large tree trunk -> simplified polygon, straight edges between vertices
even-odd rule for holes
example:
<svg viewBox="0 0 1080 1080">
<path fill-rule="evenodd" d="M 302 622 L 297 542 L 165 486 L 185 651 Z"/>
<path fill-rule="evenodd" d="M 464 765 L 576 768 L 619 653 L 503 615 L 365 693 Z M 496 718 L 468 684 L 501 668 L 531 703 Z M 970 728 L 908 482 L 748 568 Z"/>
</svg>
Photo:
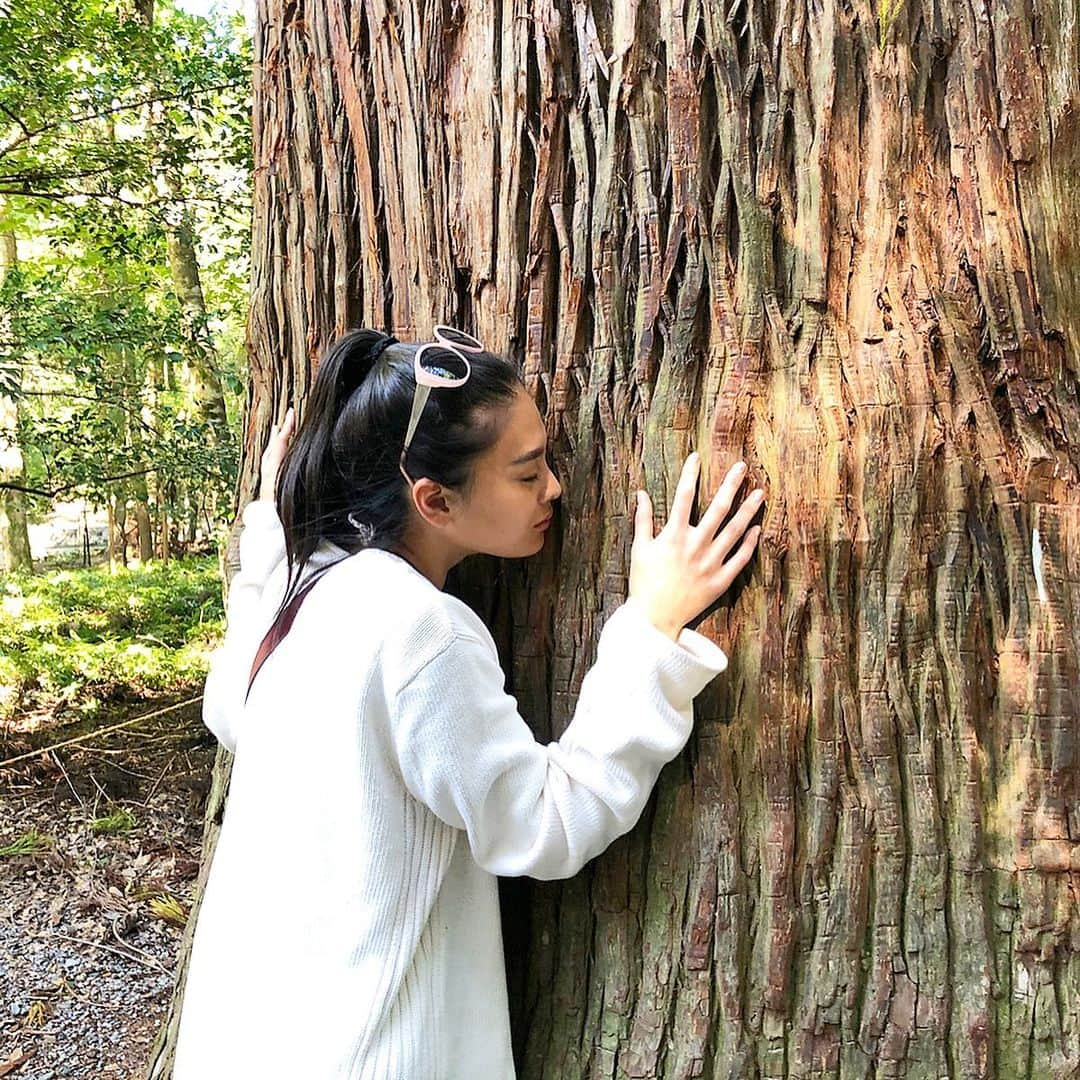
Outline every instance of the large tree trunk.
<svg viewBox="0 0 1080 1080">
<path fill-rule="evenodd" d="M 955 1 L 695 4 L 535 0 L 439 5 L 261 0 L 256 38 L 254 291 L 250 325 L 252 380 L 241 495 L 249 495 L 270 420 L 305 397 L 318 352 L 346 326 L 365 324 L 424 339 L 435 322 L 455 322 L 517 358 L 546 417 L 564 492 L 559 522 L 542 557 L 464 574 L 453 583 L 492 622 L 515 695 L 543 740 L 565 728 L 604 617 L 625 597 L 631 490 L 645 484 L 663 514 L 685 452 L 704 451 L 702 505 L 737 456 L 769 493 L 765 530 L 753 569 L 698 627 L 729 649 L 732 665 L 696 702 L 696 731 L 636 829 L 567 884 L 507 883 L 503 906 L 521 1077 L 1067 1076 L 1080 1075 L 1080 763 L 1077 758 L 1080 621 L 1080 179 L 1080 33 L 1072 0 L 1009 0 L 975 8 Z M 207 821 L 218 821 L 225 784 L 222 765 Z"/>
</svg>

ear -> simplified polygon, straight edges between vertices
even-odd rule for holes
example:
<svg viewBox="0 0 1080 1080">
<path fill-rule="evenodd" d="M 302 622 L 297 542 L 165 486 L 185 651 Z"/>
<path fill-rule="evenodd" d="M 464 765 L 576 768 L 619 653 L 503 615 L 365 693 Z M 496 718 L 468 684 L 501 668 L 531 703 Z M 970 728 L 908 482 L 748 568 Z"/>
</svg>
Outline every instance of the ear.
<svg viewBox="0 0 1080 1080">
<path fill-rule="evenodd" d="M 419 515 L 429 524 L 437 528 L 445 527 L 452 521 L 458 501 L 456 494 L 429 478 L 421 478 L 413 485 L 412 492 L 413 503 Z"/>
</svg>

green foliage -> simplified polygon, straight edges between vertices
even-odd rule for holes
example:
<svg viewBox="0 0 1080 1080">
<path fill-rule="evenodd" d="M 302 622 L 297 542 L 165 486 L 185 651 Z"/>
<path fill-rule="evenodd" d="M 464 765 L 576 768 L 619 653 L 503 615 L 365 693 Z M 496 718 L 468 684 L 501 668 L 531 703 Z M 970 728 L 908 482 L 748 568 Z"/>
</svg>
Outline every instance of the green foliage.
<svg viewBox="0 0 1080 1080">
<path fill-rule="evenodd" d="M 33 828 L 11 844 L 0 848 L 0 857 L 12 857 L 38 854 L 50 849 L 55 845 L 52 837 L 39 833 Z"/>
<path fill-rule="evenodd" d="M 247 170 L 249 153 L 247 99 L 251 58 L 249 42 L 240 19 L 225 26 L 189 15 L 165 3 L 157 4 L 153 24 L 147 25 L 113 0 L 9 0 L 0 31 L 0 193 L 58 200 L 75 197 L 107 206 L 145 203 L 138 193 L 167 171 L 199 175 L 206 146 L 214 146 L 214 158 Z"/>
<path fill-rule="evenodd" d="M 206 677 L 208 656 L 222 633 L 223 610 L 220 578 L 216 558 L 200 558 L 116 572 L 67 570 L 35 575 L 13 574 L 0 578 L 0 718 L 29 709 L 55 708 L 59 705 L 91 715 L 109 698 L 153 692 L 182 692 L 196 688 Z"/>
<path fill-rule="evenodd" d="M 99 835 L 112 835 L 127 832 L 136 826 L 136 818 L 130 811 L 123 807 L 116 807 L 110 814 L 92 819 L 89 824 L 92 833 Z"/>
<path fill-rule="evenodd" d="M 208 441 L 204 426 L 191 418 L 184 393 L 171 388 L 170 370 L 179 364 L 185 344 L 181 313 L 175 297 L 154 281 L 153 268 L 143 264 L 118 273 L 103 265 L 88 269 L 44 260 L 15 267 L 0 288 L 0 317 L 10 329 L 9 342 L 0 346 L 0 369 L 18 367 L 26 373 L 17 389 L 27 400 L 19 435 L 29 487 L 82 496 L 100 504 L 117 485 L 117 478 L 145 477 L 151 470 L 198 491 L 202 499 L 228 504 L 237 465 L 234 444 L 214 445 Z"/>
<path fill-rule="evenodd" d="M 0 0 L 0 231 L 17 239 L 18 262 L 0 289 L 0 394 L 19 399 L 18 429 L 0 432 L 0 452 L 16 441 L 25 464 L 25 486 L 43 496 L 31 512 L 41 512 L 50 496 L 143 505 L 154 518 L 198 523 L 203 537 L 230 514 L 246 373 L 244 342 L 250 235 L 251 171 L 250 91 L 251 41 L 241 16 L 193 17 L 167 0 L 157 0 L 149 23 L 132 0 Z M 169 259 L 178 236 L 190 241 L 199 262 L 196 289 L 205 305 L 205 317 L 191 301 L 190 285 L 176 282 Z M 225 391 L 210 414 L 199 406 L 209 370 Z"/>
<path fill-rule="evenodd" d="M 878 0 L 877 19 L 878 23 L 879 49 L 885 50 L 889 30 L 895 21 L 903 4 L 903 0 Z"/>
</svg>

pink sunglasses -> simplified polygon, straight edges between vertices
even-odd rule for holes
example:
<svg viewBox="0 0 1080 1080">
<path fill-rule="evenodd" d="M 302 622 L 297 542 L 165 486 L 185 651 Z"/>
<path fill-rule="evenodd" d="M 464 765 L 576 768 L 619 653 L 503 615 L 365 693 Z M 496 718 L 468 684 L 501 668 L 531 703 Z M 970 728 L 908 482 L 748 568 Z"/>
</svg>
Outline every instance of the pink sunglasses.
<svg viewBox="0 0 1080 1080">
<path fill-rule="evenodd" d="M 463 386 L 471 375 L 471 366 L 464 352 L 479 353 L 484 351 L 484 346 L 473 336 L 447 325 L 435 325 L 433 333 L 436 340 L 419 346 L 414 356 L 414 373 L 416 385 L 410 418 L 399 464 L 400 470 L 409 484 L 414 482 L 405 469 L 405 458 L 429 395 L 431 388 L 451 388 Z M 455 375 L 444 365 L 447 360 L 454 362 L 459 361 L 464 367 L 464 375 Z M 445 356 L 448 351 L 452 356 Z"/>
</svg>

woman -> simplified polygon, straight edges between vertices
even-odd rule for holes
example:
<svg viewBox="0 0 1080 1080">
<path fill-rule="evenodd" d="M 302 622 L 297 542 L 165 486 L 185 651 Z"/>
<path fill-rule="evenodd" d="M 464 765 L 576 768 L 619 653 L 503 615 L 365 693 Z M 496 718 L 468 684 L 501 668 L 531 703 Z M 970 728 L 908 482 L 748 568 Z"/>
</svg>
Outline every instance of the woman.
<svg viewBox="0 0 1080 1080">
<path fill-rule="evenodd" d="M 436 342 L 417 347 L 366 329 L 345 334 L 324 357 L 294 441 L 291 410 L 262 457 L 261 499 L 246 508 L 224 644 L 213 659 L 204 697 L 204 721 L 235 756 L 225 817 L 198 918 L 178 1036 L 174 1080 L 410 1080 L 513 1077 L 496 875 L 567 878 L 636 823 L 662 766 L 682 749 L 692 729 L 692 698 L 728 664 L 722 649 L 684 626 L 726 590 L 752 554 L 760 529 L 747 528 L 764 501 L 760 490 L 747 498 L 719 534 L 745 473 L 741 463 L 731 470 L 696 527 L 688 523 L 700 465 L 696 454 L 686 459 L 666 526 L 654 537 L 651 500 L 639 492 L 627 599 L 607 617 L 571 723 L 558 741 L 539 745 L 507 693 L 492 636 L 469 607 L 442 590 L 448 570 L 472 553 L 521 558 L 540 552 L 560 484 L 546 464 L 545 426 L 516 369 L 468 336 L 440 326 Z"/>
</svg>

